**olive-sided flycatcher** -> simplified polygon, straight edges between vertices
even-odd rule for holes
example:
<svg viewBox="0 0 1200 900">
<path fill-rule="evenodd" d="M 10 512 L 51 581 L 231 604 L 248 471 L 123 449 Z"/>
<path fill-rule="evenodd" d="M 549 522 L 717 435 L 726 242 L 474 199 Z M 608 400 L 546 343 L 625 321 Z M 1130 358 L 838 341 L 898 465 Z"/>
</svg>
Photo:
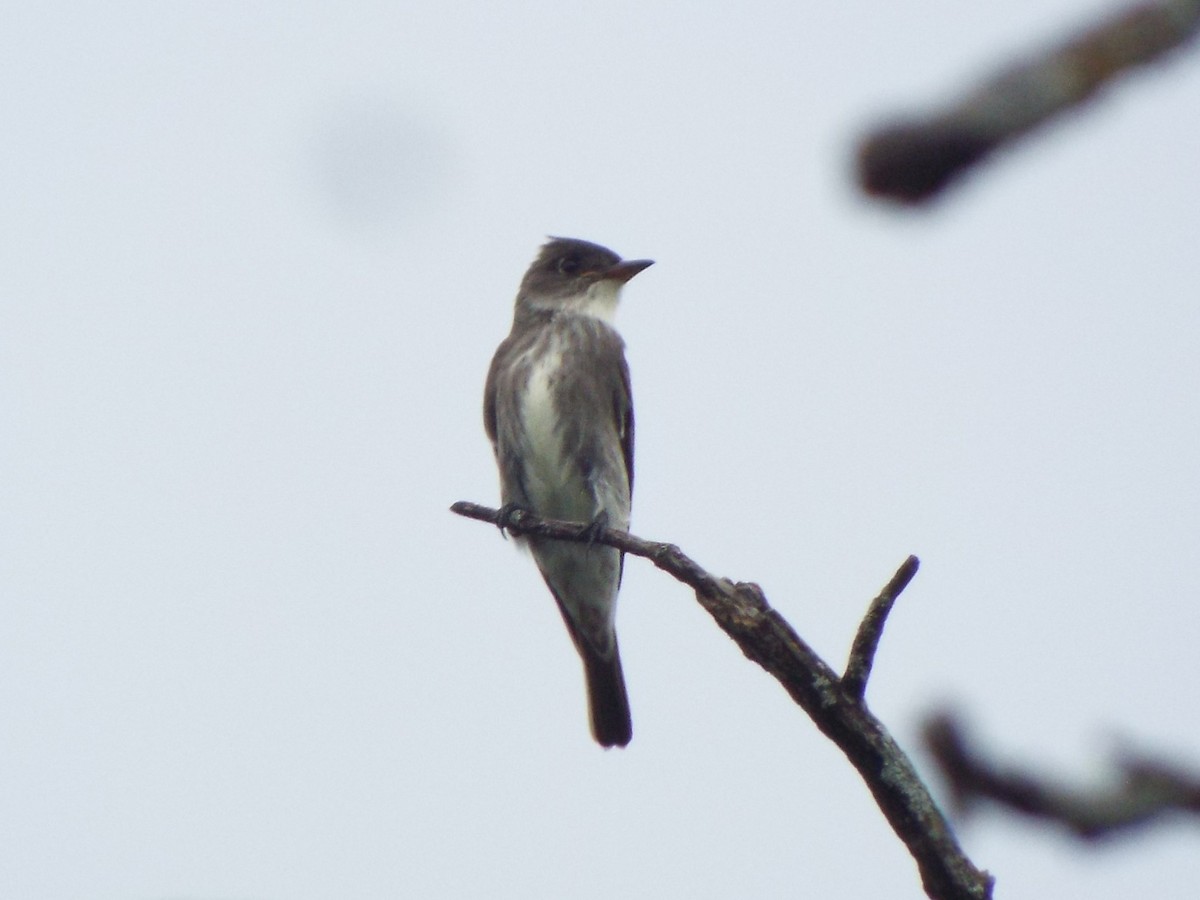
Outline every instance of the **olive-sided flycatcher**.
<svg viewBox="0 0 1200 900">
<path fill-rule="evenodd" d="M 508 509 L 521 508 L 544 517 L 628 530 L 633 472 L 634 418 L 624 343 L 612 324 L 622 286 L 653 262 L 649 260 L 625 261 L 604 247 L 583 240 L 551 238 L 527 271 L 517 294 L 512 328 L 492 360 L 485 387 L 484 420 L 499 467 L 502 501 Z M 536 563 L 557 604 L 583 663 L 593 737 L 604 747 L 625 746 L 632 737 L 632 724 L 614 625 L 616 600 L 623 567 L 623 554 L 608 546 L 528 537 L 527 542 Z"/>
</svg>

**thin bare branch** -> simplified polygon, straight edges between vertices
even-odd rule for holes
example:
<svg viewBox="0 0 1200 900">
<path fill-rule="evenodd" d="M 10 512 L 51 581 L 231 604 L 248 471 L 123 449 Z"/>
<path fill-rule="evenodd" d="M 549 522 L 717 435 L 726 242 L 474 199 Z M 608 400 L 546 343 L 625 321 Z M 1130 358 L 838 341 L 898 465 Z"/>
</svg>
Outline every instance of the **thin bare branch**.
<svg viewBox="0 0 1200 900">
<path fill-rule="evenodd" d="M 905 753 L 866 706 L 861 695 L 847 690 L 836 672 L 819 657 L 769 604 L 757 584 L 737 583 L 711 575 L 672 544 L 644 540 L 623 532 L 608 530 L 598 536 L 590 535 L 582 524 L 544 520 L 520 511 L 503 521 L 499 510 L 461 501 L 450 508 L 454 513 L 505 527 L 515 534 L 532 534 L 562 540 L 594 540 L 648 560 L 694 590 L 698 601 L 747 656 L 773 676 L 827 737 L 837 745 L 857 769 L 890 824 L 915 858 L 927 896 L 940 900 L 987 900 L 991 897 L 992 877 L 974 866 L 963 853 L 948 824 Z M 916 560 L 910 557 L 893 580 L 893 599 L 916 571 Z M 877 643 L 883 615 L 878 623 L 867 628 Z"/>
<path fill-rule="evenodd" d="M 1117 759 L 1117 773 L 1112 785 L 1097 789 L 1071 788 L 1025 770 L 1002 767 L 989 760 L 969 744 L 958 721 L 946 713 L 931 718 L 925 728 L 925 740 L 948 784 L 957 807 L 964 810 L 984 798 L 1027 816 L 1057 822 L 1084 840 L 1094 840 L 1149 824 L 1182 812 L 1200 816 L 1200 773 L 1186 772 L 1170 764 L 1125 753 Z"/>
<path fill-rule="evenodd" d="M 1099 89 L 1125 72 L 1158 59 L 1191 39 L 1200 29 L 1200 3 L 1195 0 L 1160 0 L 1128 8 L 1060 45 L 1010 67 L 949 108 L 922 118 L 893 122 L 864 137 L 858 152 L 858 177 L 861 188 L 869 194 L 904 203 L 922 203 L 932 198 L 961 174 L 995 150 L 1093 97 Z"/>
<path fill-rule="evenodd" d="M 863 699 L 884 625 L 896 599 L 916 575 L 919 565 L 917 557 L 910 555 L 880 593 L 872 602 L 858 629 L 850 651 L 845 673 L 842 677 L 843 688 L 854 697 Z"/>
</svg>

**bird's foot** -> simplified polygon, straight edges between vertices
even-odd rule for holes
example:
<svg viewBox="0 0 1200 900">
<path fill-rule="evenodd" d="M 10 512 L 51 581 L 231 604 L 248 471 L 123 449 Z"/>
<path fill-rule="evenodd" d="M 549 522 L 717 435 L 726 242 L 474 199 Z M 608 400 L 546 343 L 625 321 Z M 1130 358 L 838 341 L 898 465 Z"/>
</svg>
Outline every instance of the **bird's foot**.
<svg viewBox="0 0 1200 900">
<path fill-rule="evenodd" d="M 509 531 L 514 524 L 519 524 L 521 517 L 528 512 L 523 506 L 513 502 L 502 504 L 498 511 L 496 523 L 503 536 L 507 538 Z"/>
<path fill-rule="evenodd" d="M 586 539 L 587 546 L 589 550 L 596 544 L 598 540 L 604 536 L 608 529 L 609 523 L 609 516 L 607 511 L 601 510 L 591 522 L 582 529 L 580 536 Z"/>
</svg>

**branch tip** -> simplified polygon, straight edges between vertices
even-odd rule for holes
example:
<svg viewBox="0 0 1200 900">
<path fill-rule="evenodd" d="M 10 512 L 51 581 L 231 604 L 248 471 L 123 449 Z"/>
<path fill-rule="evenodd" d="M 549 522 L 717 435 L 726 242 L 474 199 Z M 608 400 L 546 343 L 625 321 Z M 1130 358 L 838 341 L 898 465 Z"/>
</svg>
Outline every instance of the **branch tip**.
<svg viewBox="0 0 1200 900">
<path fill-rule="evenodd" d="M 919 559 L 914 555 L 909 555 L 876 598 L 872 601 L 857 630 L 841 681 L 843 689 L 857 701 L 862 702 L 885 623 L 895 601 L 915 576 L 919 568 Z"/>
</svg>

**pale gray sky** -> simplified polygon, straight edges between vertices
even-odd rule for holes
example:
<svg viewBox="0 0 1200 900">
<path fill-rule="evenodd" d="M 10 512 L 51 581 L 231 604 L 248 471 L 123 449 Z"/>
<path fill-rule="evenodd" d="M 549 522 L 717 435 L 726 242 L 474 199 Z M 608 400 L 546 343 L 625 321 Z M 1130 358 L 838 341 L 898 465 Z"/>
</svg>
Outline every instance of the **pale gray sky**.
<svg viewBox="0 0 1200 900">
<path fill-rule="evenodd" d="M 868 700 L 925 768 L 914 737 L 921 716 L 945 700 L 960 705 L 999 750 L 1097 778 L 1119 736 L 1200 761 L 1198 440 L 1200 65 L 1185 53 L 1009 154 L 933 210 L 911 215 L 867 204 L 849 184 L 852 139 L 876 117 L 951 96 L 1018 50 L 1043 44 L 1106 5 L 1067 0 L 966 4 L 642 3 L 9 5 L 0 15 L 0 395 L 5 421 L 0 474 L 0 896 L 17 900 L 310 900 L 413 897 L 572 898 L 922 897 L 915 868 L 846 761 L 674 583 L 639 560 L 628 564 L 618 620 L 636 733 L 628 750 L 604 753 L 589 740 L 578 661 L 534 565 L 489 528 L 448 514 L 454 499 L 497 500 L 496 476 L 479 417 L 484 371 L 509 322 L 515 285 L 546 234 L 580 236 L 659 263 L 629 285 L 621 312 L 639 414 L 634 531 L 675 542 L 716 573 L 754 582 L 821 653 L 840 664 L 865 604 L 910 551 L 924 562 L 885 634 Z M 1007 898 L 1189 896 L 1200 878 L 1195 826 L 1166 829 L 1101 850 L 1081 849 L 1055 833 L 985 813 L 961 829 L 966 849 Z"/>
</svg>

